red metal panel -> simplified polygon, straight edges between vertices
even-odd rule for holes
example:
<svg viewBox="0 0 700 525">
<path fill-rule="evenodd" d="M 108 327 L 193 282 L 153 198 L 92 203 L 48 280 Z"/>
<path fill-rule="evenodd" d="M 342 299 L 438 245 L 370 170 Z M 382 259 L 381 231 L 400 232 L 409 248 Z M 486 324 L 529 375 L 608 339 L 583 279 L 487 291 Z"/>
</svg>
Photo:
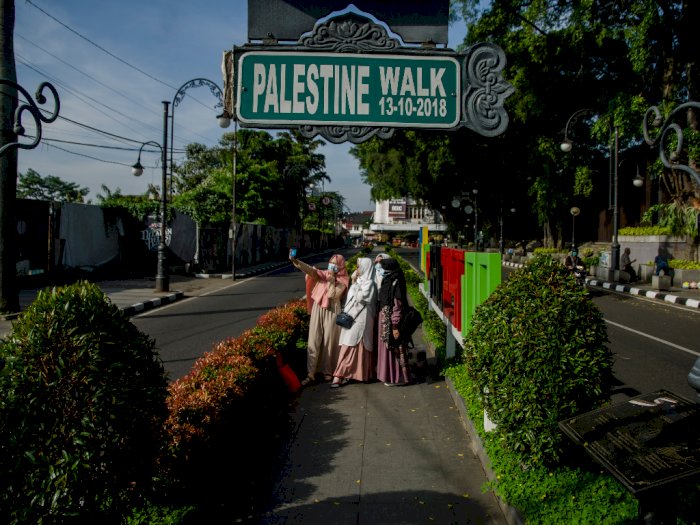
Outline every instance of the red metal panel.
<svg viewBox="0 0 700 525">
<path fill-rule="evenodd" d="M 441 257 L 443 268 L 443 312 L 445 315 L 458 330 L 461 330 L 461 280 L 464 273 L 464 251 L 459 249 L 451 248 L 442 248 Z"/>
</svg>

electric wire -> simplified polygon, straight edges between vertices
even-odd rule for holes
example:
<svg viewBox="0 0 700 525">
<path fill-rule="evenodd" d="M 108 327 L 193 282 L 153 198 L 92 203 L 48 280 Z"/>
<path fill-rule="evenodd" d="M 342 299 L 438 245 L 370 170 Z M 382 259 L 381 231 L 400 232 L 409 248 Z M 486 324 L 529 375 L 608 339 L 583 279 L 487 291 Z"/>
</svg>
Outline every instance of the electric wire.
<svg viewBox="0 0 700 525">
<path fill-rule="evenodd" d="M 106 89 L 120 96 L 129 102 L 146 110 L 150 113 L 157 116 L 156 112 L 130 97 L 128 97 L 122 92 L 111 87 L 85 72 L 64 60 L 42 47 L 19 34 L 14 35 L 60 62 Z M 52 78 L 54 82 L 59 83 L 66 89 L 71 90 L 65 82 L 60 82 L 56 77 L 52 77 L 38 67 L 33 65 L 28 59 L 15 52 L 15 56 L 21 58 L 21 64 L 31 69 L 39 74 L 48 78 Z M 158 130 L 149 124 L 145 123 L 127 115 L 87 95 L 82 95 L 126 118 L 130 120 L 134 120 L 158 132 Z M 205 139 L 208 138 L 184 126 L 178 126 L 197 136 Z M 178 136 L 179 141 L 186 142 L 188 141 Z"/>
<path fill-rule="evenodd" d="M 105 53 L 116 60 L 130 68 L 163 85 L 177 91 L 177 87 L 171 85 L 166 82 L 161 80 L 138 67 L 126 61 L 80 33 L 43 9 L 30 0 L 24 0 L 30 5 L 72 33 Z M 208 107 L 204 103 L 191 96 L 189 97 L 205 107 Z"/>
<path fill-rule="evenodd" d="M 24 66 L 38 74 L 50 79 L 85 104 L 121 125 L 140 135 L 140 133 L 87 101 L 87 99 L 131 121 L 135 121 L 151 129 L 156 129 L 146 123 L 138 121 L 103 103 L 77 90 L 71 88 L 68 84 L 42 71 L 25 58 L 20 56 L 20 63 Z M 134 148 L 94 144 L 87 142 L 70 141 L 50 138 L 44 132 L 41 143 L 48 147 L 73 155 L 90 159 L 99 162 L 124 166 L 130 166 L 122 162 L 108 160 L 70 150 L 56 145 L 56 143 L 71 144 L 75 146 L 99 148 L 110 150 L 137 150 Z M 26 0 L 27 3 L 69 31 L 119 62 L 153 80 L 174 90 L 178 89 L 159 79 L 140 68 L 124 60 L 64 23 L 30 0 Z M 100 134 L 118 142 L 144 145 L 144 141 L 124 137 L 77 121 L 69 118 L 64 115 L 58 115 L 58 120 L 71 124 L 90 132 Z M 20 35 L 17 35 L 23 40 L 33 45 L 48 55 L 100 85 L 112 91 L 116 91 L 90 75 L 69 64 L 54 54 L 49 52 Z M 207 105 L 187 93 L 182 94 L 188 96 L 202 106 L 213 112 L 217 111 L 211 106 Z M 172 150 L 179 155 L 186 153 L 184 149 L 177 149 Z M 141 104 L 135 103 L 151 112 L 154 112 Z M 41 112 L 48 113 L 46 109 L 38 108 Z M 174 125 L 174 113 L 170 117 Z M 200 133 L 192 132 L 196 135 L 203 137 Z M 123 97 L 129 99 L 121 93 L 117 92 Z M 65 134 L 72 133 L 66 129 Z M 143 152 L 148 152 L 148 149 L 142 149 Z M 57 131 L 55 126 L 51 131 Z"/>
<path fill-rule="evenodd" d="M 179 89 L 159 79 L 145 71 L 131 64 L 83 35 L 75 30 L 32 2 L 32 0 L 25 0 L 27 3 L 44 14 L 69 31 L 105 53 L 116 60 L 130 68 L 161 84 L 174 90 Z"/>
</svg>

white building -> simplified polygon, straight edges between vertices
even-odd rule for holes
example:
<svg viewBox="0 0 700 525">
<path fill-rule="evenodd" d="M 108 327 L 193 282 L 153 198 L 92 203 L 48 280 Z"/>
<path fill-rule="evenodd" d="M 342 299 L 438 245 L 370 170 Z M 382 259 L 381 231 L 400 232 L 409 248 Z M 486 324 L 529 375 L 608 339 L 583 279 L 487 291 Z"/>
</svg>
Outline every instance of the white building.
<svg viewBox="0 0 700 525">
<path fill-rule="evenodd" d="M 370 228 L 374 233 L 393 235 L 398 234 L 413 233 L 417 235 L 423 226 L 427 226 L 430 233 L 445 232 L 447 228 L 438 212 L 422 206 L 411 197 L 376 202 L 374 217 Z"/>
</svg>

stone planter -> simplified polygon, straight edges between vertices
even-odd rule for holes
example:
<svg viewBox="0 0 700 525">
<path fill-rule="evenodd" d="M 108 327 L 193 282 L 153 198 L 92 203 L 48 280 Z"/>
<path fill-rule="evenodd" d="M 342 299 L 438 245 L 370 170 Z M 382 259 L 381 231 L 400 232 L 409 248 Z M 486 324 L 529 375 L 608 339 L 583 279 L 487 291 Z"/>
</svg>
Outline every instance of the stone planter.
<svg viewBox="0 0 700 525">
<path fill-rule="evenodd" d="M 641 264 L 639 267 L 638 276 L 641 282 L 651 282 L 651 279 L 654 273 L 654 265 Z"/>
<path fill-rule="evenodd" d="M 689 237 L 669 236 L 664 235 L 654 236 L 633 236 L 619 235 L 620 253 L 622 253 L 625 248 L 629 247 L 631 251 L 631 258 L 636 259 L 637 263 L 642 265 L 649 261 L 653 261 L 660 248 L 662 249 L 673 258 L 678 259 L 697 260 L 698 254 L 698 245 L 694 244 L 693 239 Z"/>
<path fill-rule="evenodd" d="M 692 269 L 673 269 L 673 281 L 675 286 L 681 286 L 683 282 L 690 282 L 694 281 L 696 282 L 700 282 L 700 270 Z"/>
<path fill-rule="evenodd" d="M 652 275 L 651 285 L 653 289 L 662 290 L 666 291 L 671 289 L 671 276 L 665 275 Z"/>
</svg>

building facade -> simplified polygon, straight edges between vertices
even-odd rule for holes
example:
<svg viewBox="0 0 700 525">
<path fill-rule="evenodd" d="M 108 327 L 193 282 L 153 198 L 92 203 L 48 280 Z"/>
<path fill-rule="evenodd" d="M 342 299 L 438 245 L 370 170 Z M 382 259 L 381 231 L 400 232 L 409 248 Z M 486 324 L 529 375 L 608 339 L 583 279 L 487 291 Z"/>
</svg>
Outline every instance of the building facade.
<svg viewBox="0 0 700 525">
<path fill-rule="evenodd" d="M 377 240 L 386 241 L 396 236 L 413 236 L 417 237 L 422 227 L 427 226 L 430 234 L 442 234 L 448 229 L 442 220 L 440 213 L 424 206 L 410 197 L 380 201 L 375 204 L 375 211 L 370 230 L 377 236 L 382 238 Z"/>
</svg>

